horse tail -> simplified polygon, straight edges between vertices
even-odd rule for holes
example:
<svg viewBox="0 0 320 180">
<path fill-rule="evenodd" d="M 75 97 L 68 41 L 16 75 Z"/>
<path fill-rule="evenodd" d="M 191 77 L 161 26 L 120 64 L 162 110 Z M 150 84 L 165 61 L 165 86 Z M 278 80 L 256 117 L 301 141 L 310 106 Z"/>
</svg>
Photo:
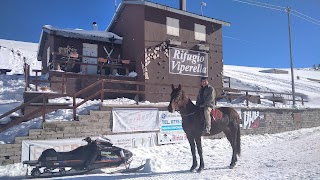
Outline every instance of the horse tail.
<svg viewBox="0 0 320 180">
<path fill-rule="evenodd" d="M 240 127 L 238 124 L 237 129 L 237 135 L 236 142 L 237 140 L 236 145 L 236 151 L 239 156 L 240 156 L 241 152 L 241 136 L 240 131 Z"/>
</svg>

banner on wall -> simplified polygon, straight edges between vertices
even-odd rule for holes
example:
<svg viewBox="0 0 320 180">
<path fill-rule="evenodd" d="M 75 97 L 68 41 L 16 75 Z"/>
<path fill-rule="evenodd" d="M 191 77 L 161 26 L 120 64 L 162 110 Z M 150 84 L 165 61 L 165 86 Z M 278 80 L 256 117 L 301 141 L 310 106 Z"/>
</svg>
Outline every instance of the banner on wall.
<svg viewBox="0 0 320 180">
<path fill-rule="evenodd" d="M 73 139 L 67 139 L 45 140 L 26 140 L 22 141 L 22 148 L 21 161 L 30 160 L 37 160 L 40 156 L 43 151 L 47 149 L 52 148 L 59 152 L 66 152 L 75 149 L 80 146 L 88 144 L 84 141 L 81 140 L 84 138 L 75 138 Z M 133 134 L 115 135 L 109 135 L 107 136 L 111 141 L 114 145 L 125 149 L 130 148 L 151 147 L 156 145 L 156 133 L 141 133 L 137 134 Z M 93 141 L 98 137 L 92 137 Z"/>
<path fill-rule="evenodd" d="M 176 74 L 194 76 L 208 76 L 208 53 L 203 52 L 199 51 L 191 51 L 193 50 L 175 48 L 171 47 L 170 49 L 169 47 L 169 73 L 172 74 Z"/>
<path fill-rule="evenodd" d="M 153 131 L 158 131 L 160 127 L 159 119 L 158 116 L 158 112 L 159 112 L 157 108 L 114 108 L 112 109 L 113 121 L 113 127 L 112 131 L 116 133 L 121 132 Z"/>
<path fill-rule="evenodd" d="M 173 143 L 178 143 L 185 142 L 187 139 L 186 134 L 182 132 L 172 132 L 168 133 L 158 133 L 158 144 L 161 145 Z"/>
<path fill-rule="evenodd" d="M 264 114 L 262 114 L 258 111 L 244 111 L 242 112 L 243 128 L 246 129 L 257 128 L 266 127 L 265 121 Z"/>
<path fill-rule="evenodd" d="M 175 131 L 175 132 L 179 131 L 183 131 L 182 126 L 182 119 L 181 115 L 177 112 L 171 113 L 167 111 L 159 111 L 159 116 L 161 128 L 160 129 L 161 132 L 170 132 Z"/>
</svg>

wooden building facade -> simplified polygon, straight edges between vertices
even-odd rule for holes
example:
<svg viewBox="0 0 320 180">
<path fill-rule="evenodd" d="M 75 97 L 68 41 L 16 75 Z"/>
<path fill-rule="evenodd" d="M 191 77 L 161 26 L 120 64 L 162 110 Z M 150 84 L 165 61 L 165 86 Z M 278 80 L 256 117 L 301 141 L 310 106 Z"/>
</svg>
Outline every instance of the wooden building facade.
<svg viewBox="0 0 320 180">
<path fill-rule="evenodd" d="M 128 77 L 129 72 L 134 71 L 135 67 L 134 62 L 122 59 L 122 37 L 110 32 L 100 31 L 94 29 L 89 31 L 85 30 L 76 30 L 60 29 L 46 25 L 43 29 L 41 36 L 38 53 L 38 61 L 42 61 L 42 74 L 49 73 L 49 79 L 51 82 L 51 90 L 69 94 L 73 94 L 101 79 L 113 79 L 134 81 L 137 77 Z M 110 88 L 127 88 L 112 84 Z M 116 97 L 120 95 L 111 95 L 108 98 Z M 83 94 L 82 98 L 87 97 Z M 125 96 L 125 94 L 121 94 L 121 96 Z M 135 96 L 127 96 L 131 98 Z"/>
<path fill-rule="evenodd" d="M 58 80 L 65 76 L 69 76 L 66 85 L 66 93 L 74 93 L 100 79 L 114 79 L 132 81 L 137 81 L 139 85 L 134 86 L 114 84 L 110 86 L 114 89 L 138 90 L 144 92 L 139 94 L 139 100 L 146 100 L 152 102 L 161 102 L 168 101 L 171 90 L 171 84 L 181 84 L 185 90 L 192 100 L 196 100 L 201 77 L 205 76 L 209 78 L 209 83 L 217 89 L 217 95 L 221 93 L 223 86 L 223 74 L 222 26 L 229 26 L 229 23 L 187 12 L 185 8 L 185 0 L 180 0 L 180 9 L 174 8 L 142 0 L 123 0 L 106 31 L 92 31 L 59 29 L 48 26 L 43 27 L 37 59 L 43 63 L 43 73 L 49 72 L 51 80 Z M 52 83 L 51 90 L 58 90 L 61 85 Z M 126 94 L 118 94 L 112 97 L 133 97 Z M 136 72 L 137 76 L 132 78 L 127 75 L 132 71 Z M 109 60 L 115 60 L 116 66 L 109 64 Z M 70 59 L 77 61 L 82 63 L 70 63 Z M 122 76 L 113 76 L 118 72 Z"/>
<path fill-rule="evenodd" d="M 183 86 L 195 86 L 200 87 L 200 80 L 203 75 L 209 77 L 209 83 L 217 89 L 218 95 L 221 91 L 223 86 L 222 77 L 223 68 L 222 31 L 222 25 L 229 26 L 229 23 L 191 13 L 182 8 L 176 9 L 151 2 L 141 1 L 123 1 L 107 30 L 124 37 L 122 47 L 123 57 L 134 60 L 136 63 L 137 80 L 145 82 L 145 99 L 152 102 L 167 101 L 171 90 L 170 86 L 163 86 L 163 84 L 180 84 Z M 186 93 L 191 95 L 191 99 L 195 100 L 195 96 L 198 92 L 198 88 L 188 88 Z"/>
</svg>

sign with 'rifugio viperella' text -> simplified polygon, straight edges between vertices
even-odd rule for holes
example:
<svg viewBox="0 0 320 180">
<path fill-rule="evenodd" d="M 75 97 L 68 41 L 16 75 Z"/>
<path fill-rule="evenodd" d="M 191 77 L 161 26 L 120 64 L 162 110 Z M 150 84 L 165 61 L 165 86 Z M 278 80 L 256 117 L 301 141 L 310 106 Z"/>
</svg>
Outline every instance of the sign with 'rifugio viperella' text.
<svg viewBox="0 0 320 180">
<path fill-rule="evenodd" d="M 170 48 L 169 51 L 169 73 L 172 74 L 177 74 L 195 76 L 208 76 L 208 53 L 198 51 L 194 51 L 185 49 L 174 48 Z"/>
</svg>

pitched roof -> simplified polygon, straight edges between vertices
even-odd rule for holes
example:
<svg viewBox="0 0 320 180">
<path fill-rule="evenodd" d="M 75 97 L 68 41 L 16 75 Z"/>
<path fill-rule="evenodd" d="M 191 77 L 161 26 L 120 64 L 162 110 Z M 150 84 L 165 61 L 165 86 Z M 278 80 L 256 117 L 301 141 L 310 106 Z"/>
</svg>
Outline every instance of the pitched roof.
<svg viewBox="0 0 320 180">
<path fill-rule="evenodd" d="M 44 27 L 43 25 L 43 31 L 48 33 L 49 34 L 53 34 L 65 37 L 75 38 L 84 39 L 94 40 L 102 42 L 112 42 L 112 37 L 114 40 L 113 44 L 114 43 L 118 44 L 122 44 L 122 40 L 123 38 L 111 32 L 101 31 L 86 30 L 78 29 L 70 30 L 72 29 L 60 29 L 49 25 L 45 25 Z"/>
<path fill-rule="evenodd" d="M 122 1 L 122 3 L 120 4 L 107 29 L 108 32 L 112 27 L 116 21 L 119 17 L 121 13 L 126 5 L 142 5 L 151 7 L 159 9 L 168 11 L 179 14 L 207 21 L 219 24 L 226 26 L 230 26 L 230 23 L 228 22 L 223 21 L 215 19 L 209 17 L 203 16 L 193 13 L 178 9 L 170 7 L 155 3 L 142 0 L 138 0 L 134 1 Z"/>
</svg>

